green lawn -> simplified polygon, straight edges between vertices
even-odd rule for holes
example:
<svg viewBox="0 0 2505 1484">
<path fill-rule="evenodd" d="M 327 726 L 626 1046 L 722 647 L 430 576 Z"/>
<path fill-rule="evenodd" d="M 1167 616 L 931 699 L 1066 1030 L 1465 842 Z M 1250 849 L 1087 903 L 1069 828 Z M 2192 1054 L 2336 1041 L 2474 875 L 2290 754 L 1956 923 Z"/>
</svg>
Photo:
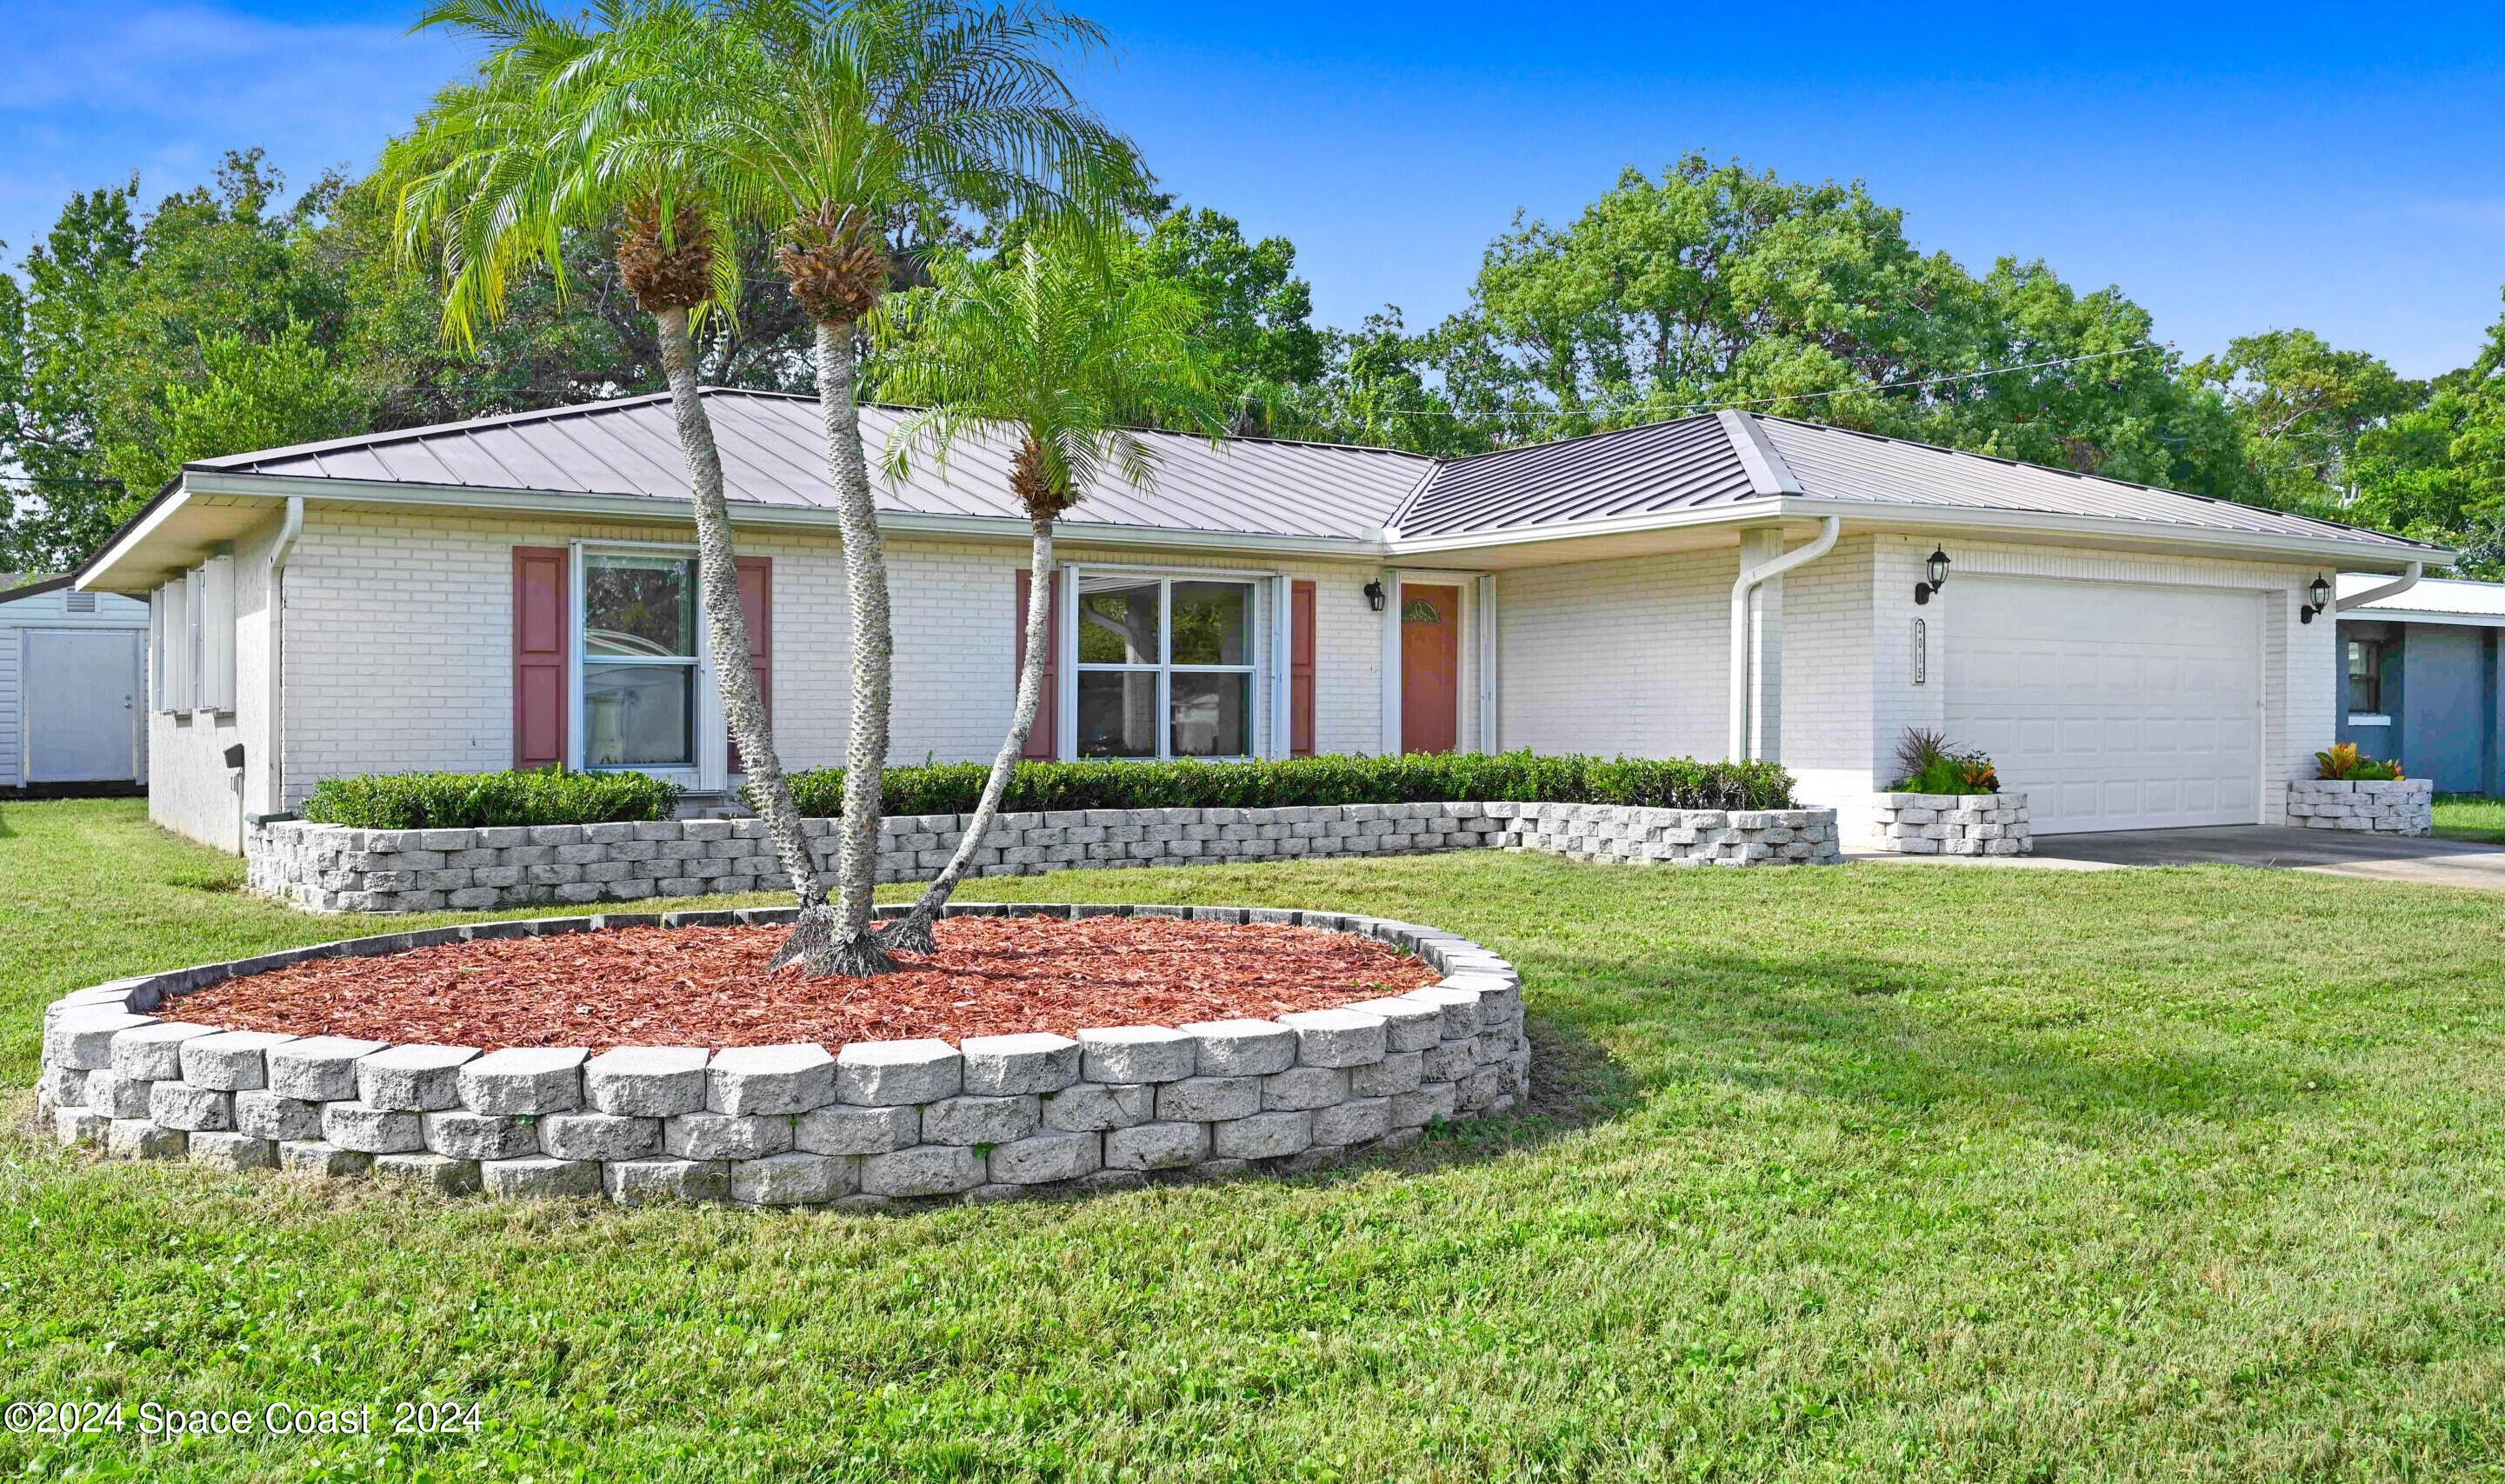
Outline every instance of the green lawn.
<svg viewBox="0 0 2505 1484">
<path fill-rule="evenodd" d="M 2438 795 L 2433 804 L 2434 833 L 2439 837 L 2487 842 L 2505 842 L 2505 799 L 2470 795 Z"/>
<path fill-rule="evenodd" d="M 306 919 L 236 895 L 234 866 L 149 830 L 134 803 L 0 805 L 0 1072 L 12 1088 L 0 1149 L 0 1399 L 95 1396 L 189 1408 L 475 1399 L 483 1429 L 437 1440 L 0 1436 L 0 1476 L 142 1478 L 1503 1479 L 1528 1478 L 2450 1479 L 2505 1475 L 2505 926 L 2493 897 L 2296 873 L 2211 869 L 2078 873 L 1871 865 L 1799 871 L 1645 870 L 1496 855 L 976 882 L 970 896 L 1325 904 L 1434 922 L 1478 937 L 1521 964 L 1539 1055 L 1533 1113 L 1331 1176 L 864 1218 L 445 1201 L 404 1189 L 105 1163 L 24 1135 L 43 1002 L 108 975 L 359 932 L 366 922 Z"/>
</svg>

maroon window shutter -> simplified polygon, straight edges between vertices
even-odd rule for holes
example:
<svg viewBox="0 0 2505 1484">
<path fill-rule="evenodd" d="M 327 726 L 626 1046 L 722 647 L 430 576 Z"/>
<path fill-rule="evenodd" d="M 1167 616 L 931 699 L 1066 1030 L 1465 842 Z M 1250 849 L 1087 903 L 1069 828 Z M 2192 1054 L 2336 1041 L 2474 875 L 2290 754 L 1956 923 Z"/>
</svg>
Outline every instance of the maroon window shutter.
<svg viewBox="0 0 2505 1484">
<path fill-rule="evenodd" d="M 1035 722 L 1028 734 L 1021 757 L 1031 760 L 1051 760 L 1056 757 L 1058 737 L 1056 665 L 1059 615 L 1057 573 L 1049 579 L 1046 651 L 1041 664 L 1041 697 Z M 1027 611 L 1032 594 L 1032 573 L 1022 570 L 1016 574 L 1014 629 L 1015 635 L 1015 664 L 1012 671 L 1012 694 L 1025 662 Z"/>
<path fill-rule="evenodd" d="M 1291 756 L 1308 757 L 1315 753 L 1315 625 L 1317 585 L 1313 581 L 1295 581 L 1291 586 L 1290 680 L 1289 725 Z"/>
<path fill-rule="evenodd" d="M 771 685 L 771 559 L 760 556 L 736 556 L 734 560 L 752 667 L 758 685 L 759 696 L 769 724 L 772 717 Z M 729 747 L 729 771 L 744 772 L 735 735 Z"/>
<path fill-rule="evenodd" d="M 570 557 L 566 548 L 513 548 L 513 727 L 515 767 L 526 769 L 564 763 L 567 755 L 568 583 Z"/>
</svg>

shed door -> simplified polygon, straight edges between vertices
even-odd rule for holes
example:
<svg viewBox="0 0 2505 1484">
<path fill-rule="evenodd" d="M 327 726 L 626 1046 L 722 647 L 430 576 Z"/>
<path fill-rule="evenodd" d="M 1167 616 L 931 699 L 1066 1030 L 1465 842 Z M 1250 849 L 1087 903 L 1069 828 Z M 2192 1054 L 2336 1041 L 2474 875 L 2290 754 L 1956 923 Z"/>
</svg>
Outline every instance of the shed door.
<svg viewBox="0 0 2505 1484">
<path fill-rule="evenodd" d="M 31 628 L 23 630 L 24 677 L 21 706 L 26 783 L 126 781 L 136 779 L 135 736 L 141 634 L 131 630 L 106 631 Z"/>
<path fill-rule="evenodd" d="M 2261 795 L 2261 595 L 2096 583 L 1971 577 L 1952 580 L 1938 600 L 1945 619 L 1945 726 L 1953 742 L 1990 754 L 2005 787 L 2029 795 L 2032 828 L 2038 833 L 2259 823 Z"/>
</svg>

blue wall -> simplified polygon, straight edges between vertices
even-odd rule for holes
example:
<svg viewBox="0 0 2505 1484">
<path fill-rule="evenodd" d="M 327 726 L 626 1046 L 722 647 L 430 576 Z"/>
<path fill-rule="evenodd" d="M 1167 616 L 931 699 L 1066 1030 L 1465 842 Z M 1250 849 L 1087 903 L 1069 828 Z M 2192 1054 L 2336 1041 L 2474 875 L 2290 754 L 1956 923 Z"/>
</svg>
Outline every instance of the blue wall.
<svg viewBox="0 0 2505 1484">
<path fill-rule="evenodd" d="M 2342 620 L 2335 663 L 2339 695 L 2338 737 L 2378 758 L 2398 760 L 2411 777 L 2433 777 L 2439 793 L 2499 793 L 2498 629 L 2376 620 Z M 2346 706 L 2346 641 L 2379 639 L 2384 644 L 2382 698 L 2390 725 L 2351 725 Z"/>
</svg>

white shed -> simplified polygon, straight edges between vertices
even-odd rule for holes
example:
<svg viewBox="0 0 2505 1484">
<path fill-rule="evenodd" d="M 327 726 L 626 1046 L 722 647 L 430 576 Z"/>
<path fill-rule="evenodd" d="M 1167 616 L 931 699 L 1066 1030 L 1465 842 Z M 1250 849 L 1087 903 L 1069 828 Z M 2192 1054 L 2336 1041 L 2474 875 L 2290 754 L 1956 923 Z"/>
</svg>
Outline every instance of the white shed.
<svg viewBox="0 0 2505 1484">
<path fill-rule="evenodd" d="M 146 603 L 117 594 L 74 590 L 65 576 L 0 591 L 0 791 L 24 788 L 60 789 L 86 785 L 133 785 L 145 777 L 145 662 L 149 611 Z"/>
</svg>

